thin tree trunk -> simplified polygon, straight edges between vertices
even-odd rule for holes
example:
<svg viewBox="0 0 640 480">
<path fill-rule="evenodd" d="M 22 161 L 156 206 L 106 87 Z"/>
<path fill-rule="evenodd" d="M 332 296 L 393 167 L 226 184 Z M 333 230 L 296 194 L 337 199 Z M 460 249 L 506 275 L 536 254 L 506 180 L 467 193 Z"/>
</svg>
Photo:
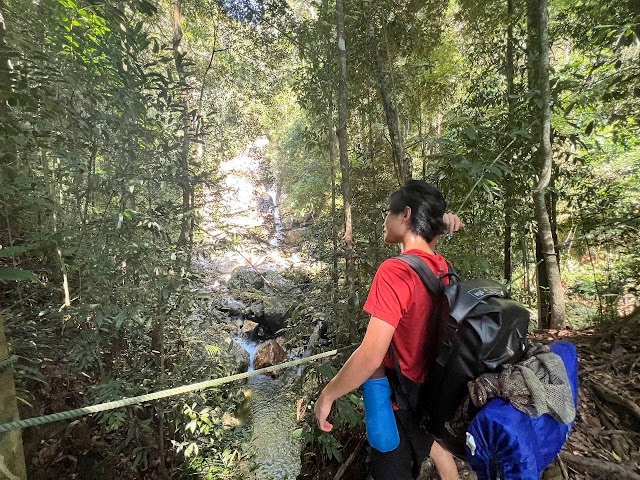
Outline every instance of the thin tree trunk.
<svg viewBox="0 0 640 480">
<path fill-rule="evenodd" d="M 58 210 L 62 208 L 62 186 L 58 184 L 56 169 L 49 170 L 48 158 L 46 152 L 42 149 L 41 155 L 45 177 L 50 184 L 46 189 L 49 193 L 53 202 L 52 217 L 52 230 L 55 235 L 58 231 Z M 63 303 L 65 307 L 70 307 L 70 294 L 68 280 L 68 273 L 66 263 L 59 244 L 56 238 L 55 242 L 56 252 L 60 266 L 62 278 L 63 298 Z M 51 175 L 48 175 L 49 171 Z"/>
<path fill-rule="evenodd" d="M 26 479 L 26 471 L 21 434 L 21 430 L 13 430 L 0 435 L 0 478 L 6 478 L 12 480 L 21 480 Z M 13 373 L 13 369 L 9 366 L 0 366 L 0 424 L 11 422 L 19 419 Z M 9 350 L 4 331 L 4 323 L 3 314 L 0 312 L 0 363 L 9 358 Z M 2 4 L 0 0 L 0 22 L 2 11 Z"/>
<path fill-rule="evenodd" d="M 4 15 L 5 8 L 4 4 L 4 0 L 0 0 L 0 118 L 3 118 L 4 135 L 3 136 L 3 148 L 0 148 L 0 200 L 5 203 L 5 215 L 10 218 L 13 225 L 15 217 L 13 209 L 7 208 L 7 205 L 14 206 L 15 202 L 11 201 L 11 189 L 6 187 L 11 185 L 15 182 L 17 175 L 18 157 L 16 144 L 11 134 L 12 126 L 12 113 L 8 101 L 13 96 L 12 69 L 10 61 L 10 51 L 5 39 L 7 30 Z"/>
<path fill-rule="evenodd" d="M 372 119 L 373 115 L 370 107 L 367 113 L 368 121 L 368 148 L 370 159 L 372 172 L 372 176 L 374 175 L 376 170 L 375 159 L 375 148 L 374 144 Z M 373 250 L 373 265 L 378 265 L 378 259 L 380 251 L 380 246 L 381 234 L 379 220 L 374 223 L 374 237 L 375 247 Z M 371 104 L 371 99 L 369 99 L 369 107 Z"/>
<path fill-rule="evenodd" d="M 396 103 L 394 100 L 388 72 L 384 68 L 383 61 L 380 50 L 379 42 L 376 36 L 373 25 L 369 27 L 370 44 L 371 52 L 374 62 L 377 83 L 382 103 L 386 121 L 391 141 L 392 151 L 394 162 L 397 166 L 398 180 L 399 184 L 402 185 L 411 178 L 411 173 L 408 167 L 406 157 L 403 141 L 399 126 L 399 118 Z"/>
<path fill-rule="evenodd" d="M 331 301 L 334 317 L 337 317 L 336 307 L 338 302 L 336 302 L 339 286 L 338 261 L 338 241 L 337 222 L 336 199 L 336 169 L 335 146 L 334 103 L 334 84 L 332 76 L 332 65 L 335 58 L 334 53 L 329 35 L 327 35 L 326 46 L 325 76 L 327 95 L 328 98 L 326 124 L 327 132 L 327 144 L 331 174 L 331 214 L 332 236 L 332 284 Z M 322 18 L 328 19 L 329 0 L 322 0 Z"/>
<path fill-rule="evenodd" d="M 338 133 L 339 155 L 342 177 L 342 191 L 344 202 L 345 228 L 344 240 L 345 250 L 345 272 L 348 295 L 348 316 L 355 314 L 355 260 L 353 254 L 353 242 L 351 208 L 351 197 L 350 170 L 348 152 L 347 119 L 347 86 L 346 53 L 343 0 L 336 0 L 336 21 L 338 52 L 339 75 L 338 96 Z M 354 321 L 349 321 L 349 332 L 351 341 L 355 341 L 357 334 L 357 327 Z"/>
<path fill-rule="evenodd" d="M 338 241 L 336 220 L 336 192 L 335 153 L 334 149 L 335 141 L 335 137 L 333 119 L 333 90 L 329 84 L 328 98 L 327 121 L 327 136 L 329 159 L 331 170 L 331 207 L 332 229 L 333 262 L 332 269 L 333 291 L 333 299 L 335 299 L 338 288 Z M 329 78 L 330 71 L 327 67 L 327 78 Z M 327 61 L 327 66 L 330 64 Z"/>
<path fill-rule="evenodd" d="M 514 49 L 513 26 L 513 0 L 507 0 L 507 34 L 506 57 L 506 73 L 508 114 L 507 129 L 509 130 L 513 128 L 515 114 L 514 83 Z M 511 254 L 512 244 L 513 204 L 512 205 L 513 189 L 512 184 L 513 180 L 510 175 L 505 175 L 504 182 L 504 188 L 505 192 L 504 203 L 505 226 L 504 233 L 504 264 L 503 277 L 508 285 L 511 281 L 512 277 L 512 258 Z M 509 151 L 508 156 L 509 165 L 513 156 Z"/>
<path fill-rule="evenodd" d="M 551 225 L 545 195 L 551 179 L 552 169 L 552 154 L 550 136 L 550 104 L 548 23 L 547 0 L 527 0 L 528 27 L 532 30 L 527 40 L 534 43 L 528 45 L 527 53 L 532 56 L 528 59 L 529 66 L 533 68 L 529 75 L 535 74 L 534 81 L 538 88 L 542 102 L 542 106 L 539 112 L 539 127 L 535 133 L 539 133 L 540 146 L 539 151 L 540 159 L 536 164 L 540 169 L 539 179 L 533 190 L 533 196 L 535 211 L 535 216 L 538 224 L 539 252 L 544 260 L 543 264 L 549 287 L 548 307 L 550 328 L 563 328 L 566 324 L 566 316 L 564 296 Z M 545 327 L 547 317 L 543 300 L 539 291 L 539 326 Z"/>
<path fill-rule="evenodd" d="M 156 358 L 159 371 L 159 376 L 163 378 L 164 372 L 164 338 L 165 314 L 163 306 L 164 302 L 162 292 L 163 288 L 160 287 L 158 295 L 158 304 L 157 309 L 158 313 L 153 321 L 151 340 L 151 348 L 152 352 Z M 163 478 L 167 478 L 164 438 L 164 412 L 162 411 L 157 417 L 157 430 L 159 441 L 160 472 Z M 163 408 L 161 404 L 160 408 Z"/>
<path fill-rule="evenodd" d="M 522 261 L 525 275 L 523 288 L 527 293 L 528 296 L 531 296 L 530 285 L 529 258 L 528 251 L 527 240 L 527 231 L 526 233 L 523 225 L 521 229 L 522 234 L 521 241 L 521 245 Z"/>
<path fill-rule="evenodd" d="M 182 190 L 182 217 L 181 230 L 178 243 L 183 246 L 187 241 L 190 222 L 190 194 L 191 184 L 189 176 L 189 162 L 191 138 L 191 122 L 189 114 L 189 91 L 180 46 L 183 35 L 181 24 L 181 0 L 173 0 L 173 37 L 172 42 L 174 61 L 179 80 L 179 84 L 181 92 L 182 104 L 183 139 L 180 160 L 180 182 Z"/>
<path fill-rule="evenodd" d="M 95 169 L 95 163 L 97 155 L 98 149 L 98 141 L 94 138 L 91 149 L 91 153 L 89 159 L 87 171 L 86 187 L 85 196 L 85 201 L 82 215 L 81 220 L 82 227 L 82 232 L 84 232 L 84 228 L 86 224 L 88 217 L 88 212 L 89 206 L 92 202 L 93 187 L 92 186 L 92 179 L 93 173 Z"/>
<path fill-rule="evenodd" d="M 422 179 L 426 181 L 426 169 L 427 165 L 426 156 L 426 145 L 424 137 L 423 124 L 423 114 L 421 104 L 422 106 L 422 101 L 419 101 L 418 132 L 421 144 L 420 148 L 422 165 Z"/>
</svg>

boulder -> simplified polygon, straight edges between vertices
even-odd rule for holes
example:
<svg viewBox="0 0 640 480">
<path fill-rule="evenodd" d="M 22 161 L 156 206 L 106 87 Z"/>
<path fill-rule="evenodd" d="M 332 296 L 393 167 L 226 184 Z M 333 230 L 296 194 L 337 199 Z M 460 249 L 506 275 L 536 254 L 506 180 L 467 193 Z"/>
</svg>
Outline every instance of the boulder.
<svg viewBox="0 0 640 480">
<path fill-rule="evenodd" d="M 242 315 L 245 309 L 246 309 L 246 305 L 240 301 L 230 297 L 223 300 L 221 305 L 220 310 L 228 312 L 232 316 L 237 316 Z"/>
<path fill-rule="evenodd" d="M 289 315 L 291 307 L 291 303 L 285 299 L 278 297 L 270 297 L 264 300 L 264 314 L 263 319 L 259 319 L 258 322 L 270 333 L 274 334 L 285 326 L 285 322 Z"/>
<path fill-rule="evenodd" d="M 263 273 L 265 282 L 262 290 L 269 295 L 285 295 L 295 293 L 296 285 L 291 281 L 283 277 L 282 275 L 275 271 L 268 270 Z"/>
<path fill-rule="evenodd" d="M 255 322 L 246 319 L 243 323 L 241 330 L 242 335 L 252 340 L 256 338 L 258 333 L 259 324 Z"/>
<path fill-rule="evenodd" d="M 248 266 L 241 266 L 234 269 L 229 279 L 228 284 L 229 288 L 236 289 L 261 289 L 264 285 L 264 281 L 260 273 L 255 268 Z"/>
<path fill-rule="evenodd" d="M 245 315 L 252 318 L 261 319 L 264 317 L 264 302 L 253 302 L 245 311 Z"/>
<path fill-rule="evenodd" d="M 242 426 L 242 421 L 234 416 L 227 412 L 224 412 L 222 416 L 222 424 L 224 429 L 227 430 Z"/>
<path fill-rule="evenodd" d="M 254 367 L 256 370 L 281 363 L 287 360 L 286 353 L 279 343 L 272 339 L 261 344 L 257 347 L 254 359 Z M 272 373 L 271 376 L 275 377 L 276 373 Z"/>
<path fill-rule="evenodd" d="M 250 355 L 248 351 L 247 351 L 229 337 L 224 340 L 228 347 L 228 354 L 232 357 L 232 361 L 235 367 L 234 369 L 235 373 L 242 373 L 247 371 L 250 363 Z"/>
</svg>

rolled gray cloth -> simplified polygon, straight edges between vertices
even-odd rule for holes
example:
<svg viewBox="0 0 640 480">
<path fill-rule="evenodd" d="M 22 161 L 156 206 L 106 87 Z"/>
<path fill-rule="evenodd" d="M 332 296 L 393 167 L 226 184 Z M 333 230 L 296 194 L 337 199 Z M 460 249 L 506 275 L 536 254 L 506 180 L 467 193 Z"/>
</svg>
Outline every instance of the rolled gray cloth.
<svg viewBox="0 0 640 480">
<path fill-rule="evenodd" d="M 525 355 L 525 359 L 513 365 L 505 365 L 502 371 L 498 373 L 482 375 L 477 379 L 468 383 L 468 388 L 471 401 L 478 408 L 484 405 L 493 398 L 500 397 L 510 402 L 515 408 L 530 415 L 539 416 L 548 413 L 558 420 L 566 424 L 571 423 L 575 419 L 576 411 L 566 369 L 560 356 L 550 351 L 546 346 L 539 344 L 533 344 Z"/>
</svg>

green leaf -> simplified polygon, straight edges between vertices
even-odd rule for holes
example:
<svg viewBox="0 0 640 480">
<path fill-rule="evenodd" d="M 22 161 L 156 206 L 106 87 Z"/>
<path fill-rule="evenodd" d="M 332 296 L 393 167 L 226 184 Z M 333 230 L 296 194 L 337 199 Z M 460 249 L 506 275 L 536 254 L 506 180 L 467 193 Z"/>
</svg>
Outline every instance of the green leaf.
<svg viewBox="0 0 640 480">
<path fill-rule="evenodd" d="M 593 119 L 586 127 L 585 130 L 585 135 L 587 135 L 587 136 L 591 134 L 593 130 L 595 122 Z"/>
<path fill-rule="evenodd" d="M 35 280 L 36 278 L 35 274 L 28 270 L 24 270 L 16 268 L 10 267 L 2 267 L 0 270 L 0 281 L 8 281 L 15 280 L 13 281 Z"/>
<path fill-rule="evenodd" d="M 144 319 L 136 312 L 135 312 L 131 314 L 131 319 L 135 321 L 138 325 L 144 325 L 145 323 Z"/>
<path fill-rule="evenodd" d="M 27 248 L 23 246 L 12 246 L 8 247 L 0 248 L 0 257 L 6 257 L 22 253 L 28 250 L 27 249 Z"/>
<path fill-rule="evenodd" d="M 122 310 L 115 318 L 115 324 L 116 330 L 119 330 L 120 329 L 125 318 L 125 314 Z"/>
<path fill-rule="evenodd" d="M 302 428 L 298 428 L 292 432 L 293 437 L 296 438 L 301 438 L 303 430 Z"/>
<path fill-rule="evenodd" d="M 97 310 L 95 313 L 94 320 L 97 327 L 99 327 L 105 322 L 105 318 L 101 310 Z"/>
<path fill-rule="evenodd" d="M 465 133 L 467 137 L 471 140 L 475 140 L 477 137 L 475 129 L 474 129 L 471 127 L 466 127 L 465 129 Z"/>
</svg>

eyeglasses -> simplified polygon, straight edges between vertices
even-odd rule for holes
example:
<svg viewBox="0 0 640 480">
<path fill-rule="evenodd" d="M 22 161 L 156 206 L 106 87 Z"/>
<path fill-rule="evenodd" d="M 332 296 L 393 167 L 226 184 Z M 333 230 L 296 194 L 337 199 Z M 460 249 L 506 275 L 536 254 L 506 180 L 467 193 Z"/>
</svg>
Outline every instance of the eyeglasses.
<svg viewBox="0 0 640 480">
<path fill-rule="evenodd" d="M 381 209 L 381 213 L 383 221 L 387 219 L 386 218 L 390 211 L 388 208 L 383 208 L 385 209 Z"/>
</svg>

